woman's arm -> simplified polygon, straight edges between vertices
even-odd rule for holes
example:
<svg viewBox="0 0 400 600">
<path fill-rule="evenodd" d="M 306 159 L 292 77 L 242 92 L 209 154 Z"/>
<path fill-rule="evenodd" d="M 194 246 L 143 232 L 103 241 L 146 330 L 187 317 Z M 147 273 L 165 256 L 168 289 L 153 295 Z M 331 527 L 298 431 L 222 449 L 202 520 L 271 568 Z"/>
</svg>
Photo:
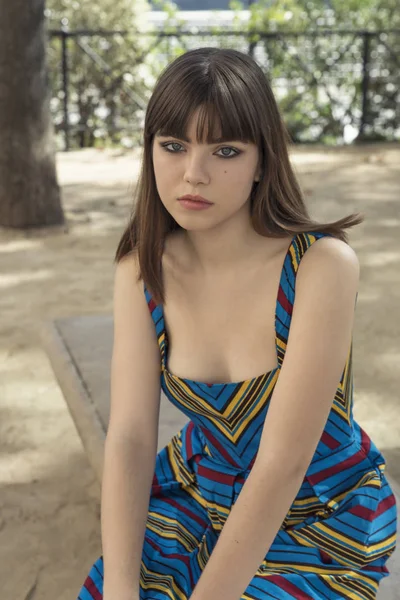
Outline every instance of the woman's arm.
<svg viewBox="0 0 400 600">
<path fill-rule="evenodd" d="M 160 355 L 156 334 L 143 289 L 143 282 L 136 282 L 137 260 L 136 255 L 130 255 L 117 265 L 115 275 L 114 298 L 114 338 L 111 368 L 111 402 L 110 417 L 105 446 L 101 507 L 101 522 L 104 569 L 104 600 L 134 600 L 139 598 L 139 589 L 141 558 L 149 503 L 151 484 L 153 479 L 157 449 L 160 396 Z"/>
<path fill-rule="evenodd" d="M 103 594 L 104 600 L 139 600 L 140 566 L 149 501 L 150 489 L 153 475 L 156 451 L 152 445 L 134 441 L 113 439 L 106 442 L 102 494 L 101 520 L 104 569 L 104 581 Z"/>
<path fill-rule="evenodd" d="M 222 530 L 216 545 L 192 595 L 190 600 L 239 600 L 260 566 L 300 488 L 325 426 L 349 351 L 351 343 L 356 295 L 359 281 L 359 264 L 355 253 L 346 243 L 334 238 L 323 238 L 314 243 L 303 257 L 297 274 L 296 295 L 286 353 L 265 421 L 256 461 Z M 296 590 L 292 589 L 291 593 L 296 597 Z"/>
</svg>

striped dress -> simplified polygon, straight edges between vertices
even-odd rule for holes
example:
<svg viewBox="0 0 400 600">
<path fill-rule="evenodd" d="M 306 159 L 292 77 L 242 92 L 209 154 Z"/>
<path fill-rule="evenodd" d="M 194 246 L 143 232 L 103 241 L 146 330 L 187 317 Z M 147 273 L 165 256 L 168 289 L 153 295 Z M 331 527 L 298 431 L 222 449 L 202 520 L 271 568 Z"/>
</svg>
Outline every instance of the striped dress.
<svg viewBox="0 0 400 600">
<path fill-rule="evenodd" d="M 294 236 L 284 259 L 276 305 L 275 323 L 278 366 L 269 372 L 246 381 L 209 384 L 179 377 L 169 372 L 167 365 L 168 343 L 161 304 L 156 306 L 145 286 L 144 290 L 156 329 L 161 355 L 161 386 L 167 398 L 191 419 L 158 454 L 151 491 L 141 565 L 140 600 L 188 600 L 211 554 L 226 520 L 249 474 L 257 454 L 264 422 L 285 354 L 295 296 L 295 280 L 301 258 L 313 242 L 327 233 L 304 233 Z M 376 598 L 379 581 L 389 573 L 385 563 L 396 547 L 396 501 L 385 475 L 385 459 L 353 417 L 352 344 L 351 344 L 326 425 L 300 488 L 272 544 L 241 598 L 248 600 L 280 599 L 285 600 L 334 600 L 339 599 L 372 600 Z M 79 600 L 102 600 L 103 561 L 101 556 L 93 565 L 79 594 Z"/>
</svg>

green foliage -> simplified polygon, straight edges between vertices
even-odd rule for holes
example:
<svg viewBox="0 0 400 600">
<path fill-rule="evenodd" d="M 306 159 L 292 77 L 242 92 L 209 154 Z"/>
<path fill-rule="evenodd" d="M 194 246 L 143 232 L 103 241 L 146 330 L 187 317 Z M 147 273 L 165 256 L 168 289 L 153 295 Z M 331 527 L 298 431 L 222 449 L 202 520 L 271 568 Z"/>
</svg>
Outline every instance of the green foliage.
<svg viewBox="0 0 400 600">
<path fill-rule="evenodd" d="M 145 0 L 51 0 L 47 0 L 47 24 L 49 29 L 126 30 L 126 35 L 68 38 L 71 119 L 74 147 L 108 144 L 130 145 L 140 142 L 145 107 L 157 77 L 167 63 L 191 48 L 216 45 L 248 52 L 251 43 L 257 60 L 270 80 L 293 141 L 335 143 L 343 141 L 346 128 L 356 133 L 360 126 L 362 105 L 363 59 L 366 48 L 366 37 L 358 33 L 328 34 L 326 30 L 365 30 L 372 31 L 400 27 L 400 11 L 396 10 L 398 0 L 330 0 L 328 10 L 326 0 L 260 0 L 252 4 L 248 23 L 243 23 L 238 14 L 248 3 L 232 0 L 229 7 L 236 12 L 232 29 L 241 35 L 220 35 L 220 28 L 215 24 L 206 36 L 188 34 L 179 17 L 177 4 L 168 0 L 156 0 L 153 4 L 167 15 L 162 31 L 172 35 L 164 37 L 137 35 L 137 28 L 143 25 L 143 13 L 150 8 Z M 370 35 L 367 71 L 369 77 L 366 118 L 362 139 L 397 139 L 399 132 L 399 78 L 397 57 L 400 53 L 400 35 L 395 33 Z M 52 107 L 56 129 L 61 147 L 63 123 L 63 105 L 60 38 L 53 38 L 49 45 L 49 63 L 53 96 Z"/>
<path fill-rule="evenodd" d="M 94 3 L 93 0 L 46 0 L 46 16 L 50 27 L 58 27 L 63 19 L 67 19 L 69 28 L 71 29 L 117 29 L 134 28 L 137 20 L 142 12 L 148 10 L 149 6 L 146 0 L 98 0 Z"/>
<path fill-rule="evenodd" d="M 257 26 L 265 31 L 272 31 L 286 29 L 302 31 L 324 27 L 335 29 L 361 29 L 378 30 L 398 27 L 400 23 L 400 12 L 398 8 L 398 0 L 330 0 L 328 9 L 326 0 L 260 0 L 251 8 L 256 15 Z"/>
<path fill-rule="evenodd" d="M 119 131 L 120 126 L 126 127 L 127 122 L 133 129 L 133 133 L 139 130 L 145 106 L 148 87 L 145 82 L 146 74 L 140 73 L 141 61 L 147 50 L 147 45 L 142 38 L 135 34 L 143 12 L 149 8 L 146 0 L 96 0 L 47 0 L 46 14 L 47 20 L 47 29 L 72 31 L 79 30 L 127 31 L 126 35 L 73 37 L 67 39 L 69 74 L 69 103 L 72 147 L 82 147 L 103 144 L 111 132 L 111 138 L 114 143 L 121 143 L 124 134 Z M 63 87 L 61 67 L 62 46 L 60 37 L 52 37 L 49 44 L 48 59 L 51 85 L 53 91 L 52 108 L 58 144 L 62 148 L 63 140 L 62 132 L 64 127 L 63 102 Z"/>
<path fill-rule="evenodd" d="M 398 57 L 400 53 L 400 34 L 395 32 L 371 35 L 368 40 L 361 34 L 344 33 L 335 35 L 325 30 L 346 31 L 366 30 L 378 32 L 384 29 L 400 29 L 400 13 L 397 0 L 330 0 L 328 9 L 326 0 L 258 0 L 251 8 L 251 15 L 248 25 L 242 29 L 250 41 L 258 42 L 257 50 L 263 49 L 265 58 L 261 64 L 278 96 L 281 108 L 293 140 L 298 141 L 342 141 L 346 127 L 352 129 L 352 136 L 361 124 L 363 64 L 364 56 L 367 49 L 367 60 L 368 91 L 365 117 L 366 123 L 361 139 L 395 139 L 399 134 L 399 107 L 398 98 L 399 82 Z M 231 10 L 241 10 L 244 4 L 235 0 L 231 2 Z M 310 31 L 319 34 L 311 38 Z"/>
</svg>

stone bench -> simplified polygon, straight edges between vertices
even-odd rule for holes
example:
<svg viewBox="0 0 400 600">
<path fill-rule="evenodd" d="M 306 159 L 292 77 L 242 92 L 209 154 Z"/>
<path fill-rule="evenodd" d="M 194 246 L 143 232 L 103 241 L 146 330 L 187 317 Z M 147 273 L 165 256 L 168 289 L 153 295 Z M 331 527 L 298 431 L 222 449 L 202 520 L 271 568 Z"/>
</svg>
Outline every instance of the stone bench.
<svg viewBox="0 0 400 600">
<path fill-rule="evenodd" d="M 66 318 L 44 323 L 40 331 L 41 341 L 49 357 L 53 369 L 90 462 L 100 481 L 102 476 L 104 443 L 109 416 L 110 372 L 113 332 L 113 320 L 111 315 L 98 315 Z M 159 452 L 185 424 L 189 419 L 169 402 L 162 392 L 161 397 L 158 444 Z M 378 600 L 400 600 L 400 551 L 397 549 L 387 564 L 391 574 L 381 582 Z M 398 515 L 400 515 L 400 488 L 397 482 L 388 476 L 397 500 Z"/>
</svg>

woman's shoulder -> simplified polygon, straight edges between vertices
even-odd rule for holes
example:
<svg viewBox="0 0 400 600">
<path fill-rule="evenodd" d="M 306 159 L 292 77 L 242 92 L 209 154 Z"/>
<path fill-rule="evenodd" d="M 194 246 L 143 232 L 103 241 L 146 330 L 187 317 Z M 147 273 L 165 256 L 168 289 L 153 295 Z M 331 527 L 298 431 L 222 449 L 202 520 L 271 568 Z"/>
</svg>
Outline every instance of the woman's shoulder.
<svg viewBox="0 0 400 600">
<path fill-rule="evenodd" d="M 136 247 L 135 247 L 121 257 L 116 264 L 115 267 L 116 276 L 121 276 L 121 274 L 131 276 L 133 275 L 136 280 L 139 275 L 139 264 L 138 251 Z"/>
<path fill-rule="evenodd" d="M 330 235 L 319 235 L 310 245 L 301 260 L 298 271 L 297 279 L 307 279 L 311 284 L 321 282 L 326 278 L 331 279 L 336 279 L 338 284 L 344 285 L 352 279 L 358 279 L 359 275 L 360 266 L 358 257 L 354 249 L 346 242 L 337 237 Z"/>
<path fill-rule="evenodd" d="M 350 262 L 354 263 L 358 262 L 357 254 L 350 244 L 333 235 L 316 232 L 314 241 L 310 245 L 305 254 L 302 262 L 306 264 L 309 262 L 320 262 L 336 260 L 343 262 Z"/>
</svg>

